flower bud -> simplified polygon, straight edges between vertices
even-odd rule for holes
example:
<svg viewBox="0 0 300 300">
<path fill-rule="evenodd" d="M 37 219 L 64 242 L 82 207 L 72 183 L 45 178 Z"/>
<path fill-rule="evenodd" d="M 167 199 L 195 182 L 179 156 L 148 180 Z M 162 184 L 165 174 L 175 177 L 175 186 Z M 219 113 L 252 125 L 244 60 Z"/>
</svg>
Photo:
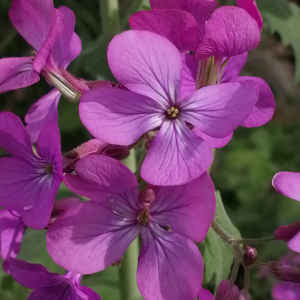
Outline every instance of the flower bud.
<svg viewBox="0 0 300 300">
<path fill-rule="evenodd" d="M 298 221 L 294 223 L 293 224 L 280 226 L 274 233 L 274 238 L 277 240 L 282 240 L 286 242 L 287 242 L 295 236 L 300 230 L 300 221 Z"/>
<path fill-rule="evenodd" d="M 300 268 L 292 266 L 284 265 L 278 262 L 271 261 L 266 264 L 261 265 L 261 268 L 273 274 L 273 276 L 280 280 L 285 281 L 291 282 L 300 283 Z"/>
<path fill-rule="evenodd" d="M 257 261 L 257 253 L 256 249 L 249 246 L 246 246 L 245 252 L 244 252 L 242 260 L 244 268 L 245 267 L 250 267 L 254 265 Z"/>
</svg>

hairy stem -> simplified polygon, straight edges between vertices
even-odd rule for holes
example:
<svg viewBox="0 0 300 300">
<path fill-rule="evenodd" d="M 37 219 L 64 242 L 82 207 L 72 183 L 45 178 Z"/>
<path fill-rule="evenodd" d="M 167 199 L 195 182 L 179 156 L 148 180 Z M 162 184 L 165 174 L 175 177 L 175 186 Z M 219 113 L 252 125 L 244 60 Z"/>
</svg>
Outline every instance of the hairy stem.
<svg viewBox="0 0 300 300">
<path fill-rule="evenodd" d="M 267 242 L 269 242 L 276 241 L 274 237 L 275 236 L 270 236 L 272 237 L 259 238 L 243 239 L 238 239 L 230 241 L 228 242 L 235 242 L 241 244 L 247 244 L 251 245 L 259 244 L 263 244 Z"/>
</svg>

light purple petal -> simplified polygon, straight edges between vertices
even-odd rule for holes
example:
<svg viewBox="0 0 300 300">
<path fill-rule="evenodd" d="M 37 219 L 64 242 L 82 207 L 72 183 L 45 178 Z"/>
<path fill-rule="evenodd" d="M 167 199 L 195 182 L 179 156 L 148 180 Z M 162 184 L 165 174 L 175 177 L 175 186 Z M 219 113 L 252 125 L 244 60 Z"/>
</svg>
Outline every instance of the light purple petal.
<svg viewBox="0 0 300 300">
<path fill-rule="evenodd" d="M 44 126 L 51 120 L 58 121 L 58 115 L 57 108 L 58 104 L 61 94 L 57 89 L 53 89 L 53 90 L 41 98 L 35 103 L 31 107 L 25 117 L 26 126 L 26 130 L 30 136 L 32 144 L 36 142 L 41 131 Z"/>
<path fill-rule="evenodd" d="M 59 281 L 61 277 L 61 275 L 49 272 L 43 265 L 39 264 L 31 264 L 21 260 L 14 259 L 10 261 L 10 268 L 13 279 L 22 285 L 28 288 L 32 289 L 36 289 L 45 286 L 50 285 Z"/>
<path fill-rule="evenodd" d="M 248 54 L 246 51 L 245 53 L 235 56 L 231 57 L 226 64 L 226 66 L 225 66 L 222 78 L 221 83 L 231 82 L 236 80 L 238 76 L 244 67 L 246 63 L 248 55 Z"/>
<path fill-rule="evenodd" d="M 241 8 L 245 9 L 256 21 L 258 25 L 260 30 L 262 30 L 263 24 L 263 20 L 261 15 L 257 7 L 256 2 L 255 0 L 236 0 L 238 6 Z"/>
<path fill-rule="evenodd" d="M 163 123 L 157 135 L 152 143 L 149 151 L 143 163 L 141 171 L 141 175 L 144 180 L 150 184 L 166 186 L 184 184 L 197 178 L 207 170 L 212 161 L 212 151 L 204 141 L 192 133 L 192 132 L 182 120 L 178 119 L 174 121 L 167 121 Z"/>
<path fill-rule="evenodd" d="M 150 212 L 152 218 L 154 222 L 162 226 L 169 226 L 175 232 L 183 236 L 190 238 L 195 241 L 200 242 L 204 239 L 214 217 L 216 204 L 214 184 L 208 174 L 205 173 L 188 184 L 171 187 L 159 187 L 156 191 L 155 201 L 151 207 Z"/>
<path fill-rule="evenodd" d="M 181 101 L 179 109 L 185 121 L 193 125 L 209 136 L 217 138 L 222 138 L 226 137 L 232 133 L 249 115 L 258 98 L 258 85 L 254 82 L 246 81 L 242 83 L 226 83 L 205 87 L 198 90 L 185 100 Z"/>
<path fill-rule="evenodd" d="M 85 196 L 95 201 L 100 201 L 109 199 L 111 195 L 117 193 L 122 194 L 134 188 L 138 188 L 138 184 L 135 175 L 125 166 L 121 162 L 109 157 L 98 155 L 91 155 L 83 158 L 76 163 L 75 167 L 76 175 L 67 174 L 64 178 L 64 181 L 68 188 L 77 194 Z"/>
<path fill-rule="evenodd" d="M 299 290 L 300 285 L 296 283 L 288 282 L 280 282 L 275 285 L 272 291 L 272 296 L 277 300 L 298 300 L 299 298 L 300 291 Z"/>
<path fill-rule="evenodd" d="M 287 242 L 287 246 L 292 250 L 296 252 L 300 253 L 300 232 L 299 232 L 296 234 Z M 300 295 L 300 290 L 299 293 Z"/>
<path fill-rule="evenodd" d="M 119 82 L 132 91 L 151 98 L 159 103 L 168 109 L 170 105 L 174 104 L 180 95 L 181 70 L 182 66 L 180 54 L 177 48 L 169 41 L 165 38 L 157 34 L 151 32 L 136 30 L 127 31 L 115 37 L 111 42 L 108 48 L 108 61 L 112 72 Z"/>
<path fill-rule="evenodd" d="M 146 299 L 165 300 L 193 300 L 199 295 L 204 271 L 203 262 L 200 252 L 194 242 L 173 232 L 169 232 L 164 230 L 157 225 L 149 225 L 150 229 L 146 228 L 142 232 L 143 246 L 139 258 L 137 274 L 137 284 L 142 296 Z"/>
<path fill-rule="evenodd" d="M 132 29 L 137 30 L 143 30 L 152 32 L 161 35 L 165 37 L 169 40 L 177 47 L 180 52 L 191 51 L 195 51 L 197 47 L 199 39 L 198 38 L 198 27 L 196 22 L 192 14 L 182 11 L 171 9 L 158 9 L 160 10 L 141 11 L 131 16 L 129 20 L 129 23 Z"/>
<path fill-rule="evenodd" d="M 205 29 L 205 34 L 198 47 L 195 53 L 195 56 L 198 60 L 212 56 L 223 57 L 229 57 L 241 54 L 257 47 L 260 42 L 260 31 L 256 21 L 243 9 L 231 6 L 224 6 L 214 11 L 211 17 L 207 22 Z"/>
<path fill-rule="evenodd" d="M 151 99 L 141 95 L 125 90 L 114 88 L 99 87 L 89 90 L 82 95 L 79 108 L 79 112 L 81 120 L 94 137 L 109 143 L 120 145 L 129 145 L 135 142 L 146 132 L 160 126 L 165 115 L 163 108 L 158 103 Z"/>
<path fill-rule="evenodd" d="M 20 118 L 10 112 L 2 112 L 0 115 L 0 147 L 9 153 L 17 157 L 31 161 L 35 157 L 32 151 L 32 148 L 30 138 L 24 127 L 24 126 Z"/>
<path fill-rule="evenodd" d="M 20 251 L 20 247 L 26 227 L 22 222 L 21 218 L 18 214 L 13 212 L 6 209 L 0 209 L 0 248 L 1 256 L 4 260 L 3 267 L 5 272 L 8 273 L 10 272 L 9 267 L 9 262 L 10 258 L 16 258 Z"/>
<path fill-rule="evenodd" d="M 40 78 L 38 73 L 33 70 L 32 61 L 32 57 L 23 57 L 17 58 L 11 57 L 13 58 L 6 58 L 0 59 L 0 93 L 2 93 L 13 90 L 26 87 L 38 82 Z"/>
<path fill-rule="evenodd" d="M 290 198 L 300 201 L 300 173 L 294 172 L 279 172 L 274 176 L 272 184 L 277 191 L 278 192 Z"/>
<path fill-rule="evenodd" d="M 198 67 L 198 61 L 194 60 L 194 57 L 190 54 L 182 54 L 182 61 L 183 65 L 182 72 L 181 95 L 181 99 L 183 99 L 189 96 L 195 92 L 196 90 L 196 82 Z"/>
<path fill-rule="evenodd" d="M 48 35 L 56 20 L 56 15 L 55 10 L 53 4 L 53 0 L 45 0 L 41 1 L 33 0 L 13 0 L 9 13 L 10 18 L 12 23 L 17 30 L 23 37 L 34 49 L 38 51 L 41 47 L 45 40 L 47 39 Z"/>
<path fill-rule="evenodd" d="M 49 253 L 57 264 L 73 272 L 84 274 L 99 272 L 121 258 L 130 244 L 140 233 L 140 228 L 135 219 L 129 219 L 114 212 L 112 210 L 93 202 L 85 202 L 70 209 L 61 215 L 53 224 L 48 231 L 47 242 Z"/>
<path fill-rule="evenodd" d="M 257 77 L 241 76 L 237 78 L 237 81 L 241 83 L 246 82 L 251 82 L 259 86 L 259 92 L 258 99 L 251 113 L 247 118 L 241 125 L 245 127 L 257 127 L 261 126 L 265 124 L 271 120 L 274 114 L 275 108 L 275 102 L 273 94 L 270 88 L 266 82 L 262 79 Z"/>
<path fill-rule="evenodd" d="M 199 300 L 214 300 L 214 298 L 212 294 L 207 290 L 203 288 L 201 288 L 199 295 Z"/>
<path fill-rule="evenodd" d="M 229 134 L 227 137 L 221 138 L 216 138 L 210 137 L 210 136 L 205 134 L 200 130 L 198 128 L 194 128 L 193 131 L 193 133 L 200 137 L 212 148 L 221 148 L 228 144 L 232 138 L 233 134 L 234 133 Z"/>
</svg>

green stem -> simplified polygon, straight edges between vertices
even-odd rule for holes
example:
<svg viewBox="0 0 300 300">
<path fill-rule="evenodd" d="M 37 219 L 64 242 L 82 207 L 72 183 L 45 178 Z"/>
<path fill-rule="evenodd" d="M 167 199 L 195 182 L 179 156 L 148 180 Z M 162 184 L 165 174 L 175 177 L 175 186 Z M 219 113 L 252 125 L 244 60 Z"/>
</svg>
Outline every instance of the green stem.
<svg viewBox="0 0 300 300">
<path fill-rule="evenodd" d="M 118 0 L 100 0 L 101 21 L 103 34 L 107 36 L 113 36 L 118 33 L 120 32 L 120 25 L 119 8 L 119 4 Z"/>
<path fill-rule="evenodd" d="M 244 275 L 244 290 L 248 293 L 249 293 L 250 279 L 250 268 L 246 267 L 245 266 L 244 272 L 245 270 Z"/>
<path fill-rule="evenodd" d="M 243 239 L 239 239 L 233 240 L 233 241 L 240 244 L 244 244 L 248 245 L 263 244 L 267 242 L 269 242 L 276 241 L 274 237 L 275 236 L 270 236 L 272 237 L 260 238 Z"/>
</svg>

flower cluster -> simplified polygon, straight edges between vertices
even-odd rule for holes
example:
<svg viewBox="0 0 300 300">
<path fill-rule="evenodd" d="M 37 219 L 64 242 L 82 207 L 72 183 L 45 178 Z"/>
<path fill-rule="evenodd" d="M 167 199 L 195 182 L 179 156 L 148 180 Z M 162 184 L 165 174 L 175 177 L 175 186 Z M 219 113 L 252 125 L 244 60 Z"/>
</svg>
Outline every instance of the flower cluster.
<svg viewBox="0 0 300 300">
<path fill-rule="evenodd" d="M 26 127 L 14 113 L 0 112 L 0 146 L 13 157 L 0 158 L 0 238 L 0 248 L 5 270 L 19 283 L 34 290 L 28 299 L 101 299 L 93 291 L 80 285 L 81 276 L 100 271 L 119 261 L 132 241 L 141 236 L 142 246 L 138 260 L 137 283 L 141 294 L 147 300 L 210 300 L 214 297 L 202 287 L 204 264 L 201 254 L 196 244 L 204 240 L 215 215 L 216 203 L 214 185 L 207 171 L 213 160 L 212 148 L 220 148 L 227 144 L 238 126 L 251 127 L 262 126 L 272 118 L 275 106 L 273 95 L 266 82 L 259 78 L 239 75 L 247 60 L 247 52 L 259 46 L 262 20 L 254 0 L 237 0 L 237 6 L 217 7 L 218 3 L 213 0 L 150 0 L 152 10 L 139 12 L 130 17 L 129 22 L 132 29 L 115 36 L 108 47 L 108 60 L 110 68 L 119 84 L 91 84 L 70 74 L 66 69 L 81 51 L 81 39 L 74 33 L 75 19 L 73 12 L 66 7 L 54 8 L 52 0 L 13 0 L 9 13 L 13 25 L 34 50 L 32 57 L 18 58 L 1 58 L 0 63 L 0 92 L 26 87 L 37 82 L 41 74 L 54 89 L 35 103 L 25 117 Z M 61 95 L 69 101 L 79 101 L 80 120 L 95 138 L 61 157 L 57 105 Z M 46 228 L 48 252 L 55 262 L 69 272 L 65 275 L 53 274 L 40 265 L 30 264 L 16 259 L 26 227 L 38 230 Z M 136 146 L 141 153 L 141 165 L 136 176 L 119 161 L 129 155 L 129 150 Z M 67 198 L 55 203 L 56 194 L 62 181 L 72 192 L 85 197 L 83 202 L 76 198 Z M 216 299 L 221 299 L 222 290 L 232 290 L 232 285 L 227 280 L 217 293 Z M 248 299 L 248 292 L 236 290 L 237 297 Z"/>
</svg>

